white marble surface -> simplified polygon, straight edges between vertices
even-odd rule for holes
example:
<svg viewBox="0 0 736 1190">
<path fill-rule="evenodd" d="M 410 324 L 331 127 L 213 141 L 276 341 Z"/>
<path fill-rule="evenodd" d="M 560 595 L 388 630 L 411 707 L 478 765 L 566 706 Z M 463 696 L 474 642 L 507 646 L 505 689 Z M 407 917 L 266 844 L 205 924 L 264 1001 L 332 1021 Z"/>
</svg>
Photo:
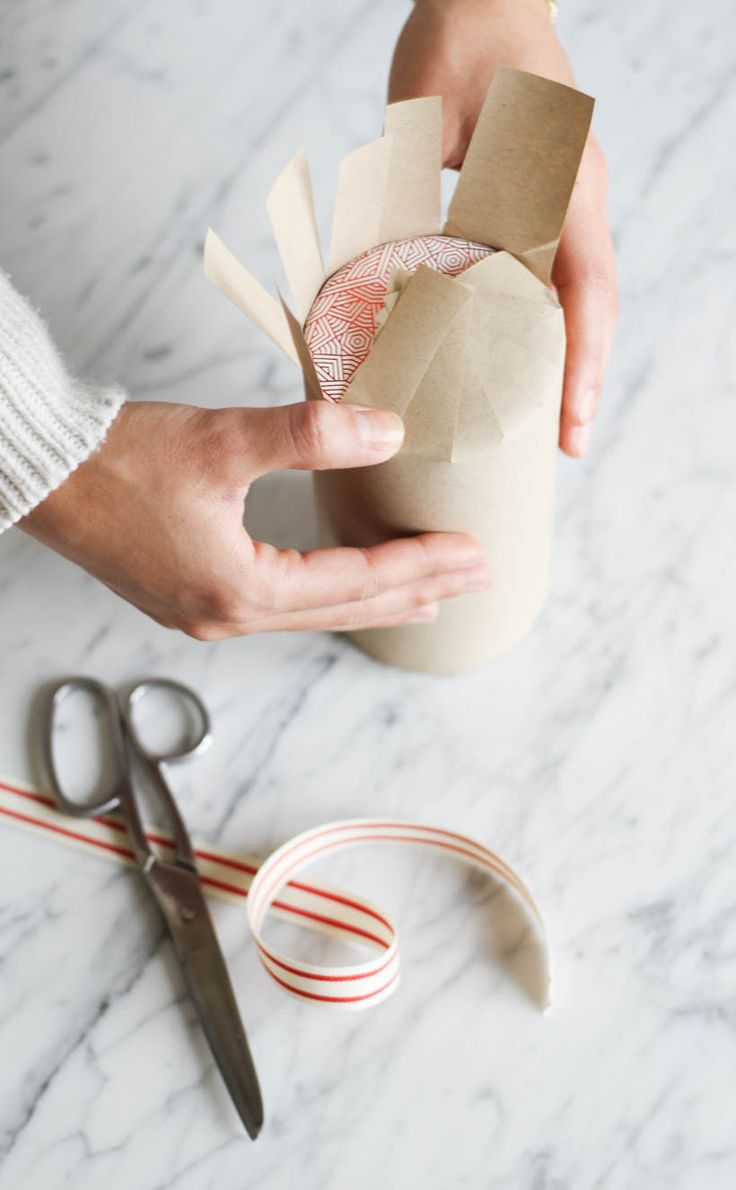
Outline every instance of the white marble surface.
<svg viewBox="0 0 736 1190">
<path fill-rule="evenodd" d="M 284 997 L 259 969 L 240 909 L 218 904 L 215 912 L 262 1077 L 268 1123 L 255 1147 L 243 1138 L 198 1030 L 160 922 L 133 873 L 0 828 L 2 1190 L 206 1188 L 277 1190 L 497 1187 L 507 1190 L 717 1190 L 735 1185 L 736 966 L 734 532 L 736 163 L 732 154 L 736 101 L 731 6 L 724 0 L 695 5 L 567 0 L 560 21 L 583 87 L 600 96 L 596 124 L 609 157 L 623 299 L 620 331 L 591 455 L 582 466 L 562 459 L 554 592 L 538 628 L 523 645 L 484 672 L 449 681 L 385 671 L 336 637 L 283 635 L 204 645 L 170 634 L 16 531 L 0 539 L 0 772 L 33 778 L 32 696 L 46 678 L 80 668 L 120 684 L 150 672 L 184 677 L 203 691 L 215 714 L 217 747 L 175 780 L 193 835 L 234 849 L 265 850 L 324 818 L 375 813 L 412 816 L 478 834 L 527 874 L 547 913 L 556 967 L 556 1007 L 538 1018 L 491 959 L 488 889 L 445 864 L 385 849 L 332 866 L 324 875 L 382 900 L 400 922 L 406 958 L 401 990 L 373 1013 L 334 1017 Z M 377 133 L 389 50 L 406 8 L 395 0 L 313 0 L 249 4 L 239 0 L 22 0 L 0 10 L 0 259 L 43 309 L 76 370 L 125 383 L 135 396 L 207 403 L 270 403 L 298 397 L 296 373 L 201 278 L 200 243 L 209 222 L 267 279 L 278 269 L 263 202 L 277 169 L 303 143 L 313 164 L 319 210 L 327 216 L 338 154 Z M 313 532 L 303 476 L 288 475 L 255 489 L 253 516 L 279 539 L 305 543 Z"/>
</svg>

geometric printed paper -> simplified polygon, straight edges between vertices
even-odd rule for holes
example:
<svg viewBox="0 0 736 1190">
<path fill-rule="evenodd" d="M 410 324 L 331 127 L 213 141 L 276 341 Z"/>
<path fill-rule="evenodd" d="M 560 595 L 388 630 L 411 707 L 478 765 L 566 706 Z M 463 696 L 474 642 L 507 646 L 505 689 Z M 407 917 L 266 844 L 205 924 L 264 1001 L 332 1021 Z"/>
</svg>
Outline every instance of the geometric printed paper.
<svg viewBox="0 0 736 1190">
<path fill-rule="evenodd" d="M 458 275 L 494 251 L 486 245 L 448 236 L 428 235 L 389 242 L 369 249 L 329 277 L 316 297 L 305 323 L 304 332 L 323 392 L 330 399 L 339 400 L 343 397 L 355 371 L 369 353 L 377 328 L 377 319 L 384 302 L 390 277 L 396 268 L 412 274 L 421 264 L 448 275 Z"/>
</svg>

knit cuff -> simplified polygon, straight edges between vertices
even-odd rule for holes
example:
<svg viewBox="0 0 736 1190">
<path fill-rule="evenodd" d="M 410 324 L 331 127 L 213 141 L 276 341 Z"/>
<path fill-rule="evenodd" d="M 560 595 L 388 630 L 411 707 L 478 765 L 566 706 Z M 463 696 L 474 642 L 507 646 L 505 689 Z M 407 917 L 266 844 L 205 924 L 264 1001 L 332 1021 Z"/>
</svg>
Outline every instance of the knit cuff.
<svg viewBox="0 0 736 1190">
<path fill-rule="evenodd" d="M 15 290 L 6 276 L 0 271 L 0 533 L 30 512 L 99 446 L 125 399 L 122 389 L 90 386 L 71 378 L 41 319 Z"/>
</svg>

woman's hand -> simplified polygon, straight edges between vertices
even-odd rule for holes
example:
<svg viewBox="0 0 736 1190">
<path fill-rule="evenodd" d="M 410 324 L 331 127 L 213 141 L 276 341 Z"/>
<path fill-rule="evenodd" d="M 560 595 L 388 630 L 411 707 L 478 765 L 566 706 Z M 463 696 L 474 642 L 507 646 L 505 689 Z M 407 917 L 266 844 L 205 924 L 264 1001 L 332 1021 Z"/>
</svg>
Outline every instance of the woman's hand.
<svg viewBox="0 0 736 1190">
<path fill-rule="evenodd" d="M 572 71 L 552 26 L 546 0 L 418 0 L 396 45 L 389 84 L 390 102 L 427 95 L 442 95 L 444 116 L 443 165 L 460 168 L 496 65 L 510 65 L 574 86 Z M 552 275 L 566 318 L 567 350 L 559 443 L 566 453 L 577 457 L 586 452 L 618 312 L 614 254 L 607 218 L 607 182 L 605 160 L 597 143 L 591 136 L 586 146 Z"/>
<path fill-rule="evenodd" d="M 288 468 L 315 469 L 363 466 L 385 461 L 397 451 L 404 435 L 401 420 L 393 413 L 313 401 L 278 408 L 206 410 L 182 405 L 146 403 L 124 405 L 101 447 L 19 524 L 22 529 L 78 564 L 158 622 L 204 640 L 268 630 L 309 629 L 351 629 L 434 619 L 441 598 L 488 585 L 480 545 L 472 538 L 454 533 L 428 533 L 367 548 L 315 549 L 302 554 L 251 540 L 242 526 L 243 503 L 251 482 L 267 472 Z"/>
</svg>

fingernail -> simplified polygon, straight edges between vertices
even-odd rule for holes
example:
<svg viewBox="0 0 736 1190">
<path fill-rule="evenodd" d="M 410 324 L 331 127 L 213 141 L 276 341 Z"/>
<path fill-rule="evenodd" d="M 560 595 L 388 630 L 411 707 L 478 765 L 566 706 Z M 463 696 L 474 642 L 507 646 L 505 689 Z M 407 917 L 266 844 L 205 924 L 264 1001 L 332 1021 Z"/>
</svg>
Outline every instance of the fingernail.
<svg viewBox="0 0 736 1190">
<path fill-rule="evenodd" d="M 582 457 L 586 453 L 591 439 L 592 427 L 589 425 L 577 426 L 571 428 L 569 436 L 569 443 L 572 453 L 578 457 Z"/>
<path fill-rule="evenodd" d="M 471 566 L 484 560 L 484 551 L 482 546 L 475 542 L 467 543 L 455 544 L 448 550 L 447 559 L 448 563 L 455 568 L 460 569 Z"/>
<path fill-rule="evenodd" d="M 432 621 L 436 619 L 439 612 L 439 603 L 435 602 L 426 605 L 416 610 L 412 616 L 405 622 L 410 623 L 418 623 Z"/>
<path fill-rule="evenodd" d="M 386 450 L 391 447 L 396 448 L 401 444 L 404 434 L 404 423 L 398 415 L 390 411 L 358 407 L 356 411 L 360 437 L 363 444 L 368 447 L 375 450 Z"/>
<path fill-rule="evenodd" d="M 591 388 L 584 393 L 577 405 L 577 417 L 582 424 L 586 425 L 593 421 L 597 409 L 599 393 L 597 388 Z"/>
</svg>

